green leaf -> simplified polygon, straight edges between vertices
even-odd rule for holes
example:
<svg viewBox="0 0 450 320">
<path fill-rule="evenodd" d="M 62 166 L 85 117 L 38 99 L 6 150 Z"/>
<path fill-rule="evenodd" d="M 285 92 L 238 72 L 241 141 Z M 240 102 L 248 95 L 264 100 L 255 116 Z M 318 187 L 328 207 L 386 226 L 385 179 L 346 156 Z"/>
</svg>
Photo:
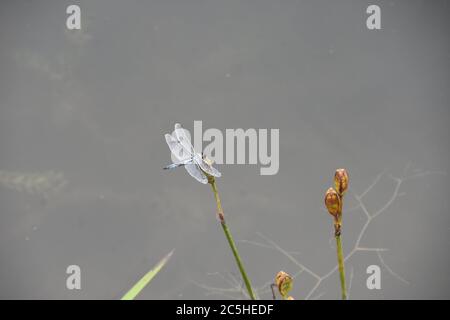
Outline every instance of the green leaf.
<svg viewBox="0 0 450 320">
<path fill-rule="evenodd" d="M 174 249 L 169 253 L 157 264 L 136 283 L 121 299 L 122 300 L 134 300 L 135 298 L 145 287 L 158 273 L 165 265 L 168 262 L 172 255 L 174 251 Z"/>
</svg>

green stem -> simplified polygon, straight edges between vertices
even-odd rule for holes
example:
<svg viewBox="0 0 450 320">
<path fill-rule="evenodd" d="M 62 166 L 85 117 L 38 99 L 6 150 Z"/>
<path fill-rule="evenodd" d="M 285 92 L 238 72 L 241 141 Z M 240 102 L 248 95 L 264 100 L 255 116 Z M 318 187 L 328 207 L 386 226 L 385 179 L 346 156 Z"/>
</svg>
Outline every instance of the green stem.
<svg viewBox="0 0 450 320">
<path fill-rule="evenodd" d="M 341 239 L 341 234 L 337 235 L 336 236 L 337 251 L 338 267 L 340 276 L 342 300 L 346 300 L 347 299 L 346 288 L 345 274 L 343 253 Z"/>
<path fill-rule="evenodd" d="M 234 256 L 239 269 L 243 278 L 246 288 L 251 299 L 255 301 L 255 296 L 249 279 L 244 268 L 242 261 L 239 254 L 233 238 L 229 229 L 225 221 L 222 207 L 220 199 L 214 178 L 209 178 L 209 183 L 211 184 L 214 194 L 217 206 L 218 214 L 220 222 L 224 232 Z"/>
</svg>

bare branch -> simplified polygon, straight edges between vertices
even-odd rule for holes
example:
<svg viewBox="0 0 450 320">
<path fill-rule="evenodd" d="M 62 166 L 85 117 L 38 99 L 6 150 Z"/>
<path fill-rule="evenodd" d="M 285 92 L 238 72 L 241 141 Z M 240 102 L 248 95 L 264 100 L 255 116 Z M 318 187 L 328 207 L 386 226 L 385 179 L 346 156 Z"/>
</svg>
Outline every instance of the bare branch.
<svg viewBox="0 0 450 320">
<path fill-rule="evenodd" d="M 377 252 L 378 257 L 381 263 L 386 269 L 389 273 L 397 279 L 406 284 L 409 285 L 410 283 L 403 278 L 392 270 L 385 262 L 383 258 L 382 257 L 380 252 Z"/>
</svg>

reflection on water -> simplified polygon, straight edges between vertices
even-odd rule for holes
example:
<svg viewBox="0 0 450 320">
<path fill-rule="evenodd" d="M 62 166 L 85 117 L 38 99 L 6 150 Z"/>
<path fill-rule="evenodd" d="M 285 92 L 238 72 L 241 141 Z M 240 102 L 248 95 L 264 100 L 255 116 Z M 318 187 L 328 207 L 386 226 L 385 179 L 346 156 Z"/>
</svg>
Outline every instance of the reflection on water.
<svg viewBox="0 0 450 320">
<path fill-rule="evenodd" d="M 30 173 L 16 172 L 0 171 L 0 185 L 9 189 L 28 193 L 34 195 L 39 195 L 48 198 L 51 194 L 55 194 L 62 190 L 67 183 L 67 181 L 64 177 L 63 173 L 51 171 L 42 173 Z"/>
</svg>

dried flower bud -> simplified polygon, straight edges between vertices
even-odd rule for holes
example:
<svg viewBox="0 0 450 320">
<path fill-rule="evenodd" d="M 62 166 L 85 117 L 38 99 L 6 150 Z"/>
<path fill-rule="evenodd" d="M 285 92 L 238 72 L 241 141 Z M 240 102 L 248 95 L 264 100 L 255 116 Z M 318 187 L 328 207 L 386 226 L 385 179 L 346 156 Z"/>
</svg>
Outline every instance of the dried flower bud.
<svg viewBox="0 0 450 320">
<path fill-rule="evenodd" d="M 335 183 L 335 187 L 337 191 L 340 195 L 343 195 L 347 189 L 348 188 L 349 178 L 347 171 L 344 169 L 337 169 L 335 173 L 334 181 Z"/>
<path fill-rule="evenodd" d="M 339 195 L 333 188 L 329 188 L 326 193 L 325 196 L 325 204 L 330 214 L 336 218 L 337 218 L 340 213 L 340 204 L 341 200 Z"/>
<path fill-rule="evenodd" d="M 285 272 L 283 271 L 279 271 L 281 272 L 278 272 L 275 278 L 275 283 L 279 290 L 280 294 L 283 298 L 284 299 L 288 298 L 288 294 L 291 290 L 293 285 L 293 280 L 291 276 Z"/>
</svg>

